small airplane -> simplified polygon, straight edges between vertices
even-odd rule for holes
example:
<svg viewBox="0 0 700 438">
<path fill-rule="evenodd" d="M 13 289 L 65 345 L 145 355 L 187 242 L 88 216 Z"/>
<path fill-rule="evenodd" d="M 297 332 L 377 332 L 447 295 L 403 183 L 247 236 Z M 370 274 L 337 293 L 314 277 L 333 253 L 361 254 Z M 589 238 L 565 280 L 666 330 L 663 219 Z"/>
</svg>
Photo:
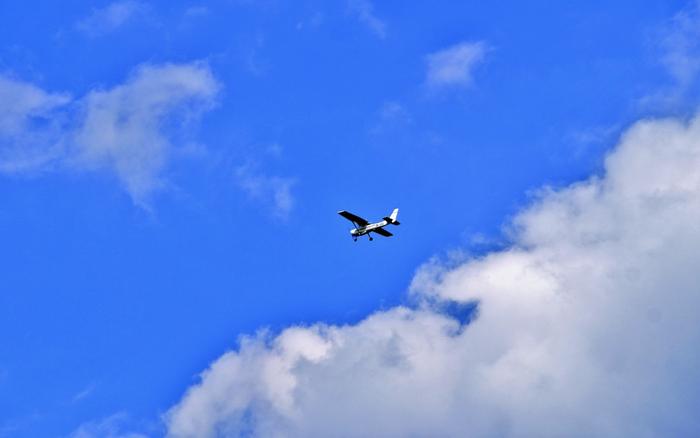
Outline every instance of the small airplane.
<svg viewBox="0 0 700 438">
<path fill-rule="evenodd" d="M 383 228 L 389 224 L 397 226 L 401 224 L 397 220 L 398 208 L 395 208 L 389 217 L 384 217 L 382 221 L 374 223 L 370 223 L 363 218 L 344 210 L 339 211 L 338 214 L 351 221 L 356 228 L 350 230 L 350 234 L 355 242 L 359 236 L 368 235 L 370 241 L 374 240 L 370 234 L 371 232 L 387 237 L 391 237 L 393 234 Z"/>
</svg>

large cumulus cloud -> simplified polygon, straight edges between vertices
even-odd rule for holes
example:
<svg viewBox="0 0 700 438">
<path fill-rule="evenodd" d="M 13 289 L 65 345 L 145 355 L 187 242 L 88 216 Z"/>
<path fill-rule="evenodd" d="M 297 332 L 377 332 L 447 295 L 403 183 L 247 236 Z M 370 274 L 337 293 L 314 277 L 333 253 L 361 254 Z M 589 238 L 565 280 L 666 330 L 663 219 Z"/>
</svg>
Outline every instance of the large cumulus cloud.
<svg viewBox="0 0 700 438">
<path fill-rule="evenodd" d="M 540 436 L 698 436 L 700 432 L 700 317 L 700 117 L 689 120 L 664 119 L 639 121 L 627 131 L 605 161 L 604 174 L 559 190 L 543 189 L 537 199 L 514 219 L 510 248 L 448 266 L 434 261 L 420 268 L 410 289 L 419 304 L 377 312 L 356 325 L 291 327 L 276 336 L 263 333 L 243 339 L 239 348 L 218 358 L 165 416 L 170 437 L 262 436 L 295 437 L 360 436 Z M 478 303 L 477 317 L 466 325 L 442 310 L 445 302 Z"/>
</svg>

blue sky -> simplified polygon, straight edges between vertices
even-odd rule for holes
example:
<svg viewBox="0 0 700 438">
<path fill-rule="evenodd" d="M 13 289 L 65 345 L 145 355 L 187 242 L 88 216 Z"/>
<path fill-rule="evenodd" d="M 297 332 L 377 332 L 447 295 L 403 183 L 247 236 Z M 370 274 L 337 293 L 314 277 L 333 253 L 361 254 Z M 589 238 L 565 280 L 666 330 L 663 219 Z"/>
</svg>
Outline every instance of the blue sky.
<svg viewBox="0 0 700 438">
<path fill-rule="evenodd" d="M 693 63 L 685 35 L 694 24 L 693 5 L 683 1 L 611 2 L 451 2 L 222 0 L 200 3 L 185 1 L 59 2 L 3 2 L 0 6 L 0 229 L 0 437 L 90 436 L 84 426 L 134 430 L 152 437 L 167 433 L 160 416 L 179 402 L 200 372 L 227 350 L 237 348 L 239 336 L 318 322 L 336 325 L 356 324 L 375 312 L 416 302 L 407 292 L 417 270 L 433 256 L 480 255 L 509 246 L 512 238 L 502 231 L 544 185 L 558 189 L 604 172 L 604 158 L 631 124 L 646 117 L 690 115 L 696 104 Z M 335 214 L 341 208 L 377 220 L 400 206 L 395 238 L 351 242 L 348 223 Z"/>
</svg>

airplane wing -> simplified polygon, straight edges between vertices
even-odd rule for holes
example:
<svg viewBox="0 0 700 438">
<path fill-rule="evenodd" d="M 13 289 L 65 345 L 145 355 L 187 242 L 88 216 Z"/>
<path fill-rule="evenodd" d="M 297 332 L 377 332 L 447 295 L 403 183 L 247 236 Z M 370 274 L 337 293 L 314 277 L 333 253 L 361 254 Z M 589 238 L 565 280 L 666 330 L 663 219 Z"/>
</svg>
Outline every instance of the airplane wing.
<svg viewBox="0 0 700 438">
<path fill-rule="evenodd" d="M 362 218 L 347 211 L 342 210 L 338 212 L 338 214 L 351 221 L 355 223 L 361 227 L 369 224 L 369 222 L 363 218 Z"/>
<path fill-rule="evenodd" d="M 382 228 L 376 228 L 370 231 L 381 235 L 386 237 L 390 237 L 394 235 L 393 234 Z"/>
</svg>

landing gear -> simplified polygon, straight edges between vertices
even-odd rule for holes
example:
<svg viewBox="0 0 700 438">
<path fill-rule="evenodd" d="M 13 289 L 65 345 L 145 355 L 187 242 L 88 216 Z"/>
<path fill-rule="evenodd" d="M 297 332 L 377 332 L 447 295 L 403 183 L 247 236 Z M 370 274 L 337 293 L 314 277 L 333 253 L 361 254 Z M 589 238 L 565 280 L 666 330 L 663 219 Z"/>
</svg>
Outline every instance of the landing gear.
<svg viewBox="0 0 700 438">
<path fill-rule="evenodd" d="M 374 239 L 370 236 L 368 234 L 369 240 L 369 241 L 373 241 Z"/>
</svg>

